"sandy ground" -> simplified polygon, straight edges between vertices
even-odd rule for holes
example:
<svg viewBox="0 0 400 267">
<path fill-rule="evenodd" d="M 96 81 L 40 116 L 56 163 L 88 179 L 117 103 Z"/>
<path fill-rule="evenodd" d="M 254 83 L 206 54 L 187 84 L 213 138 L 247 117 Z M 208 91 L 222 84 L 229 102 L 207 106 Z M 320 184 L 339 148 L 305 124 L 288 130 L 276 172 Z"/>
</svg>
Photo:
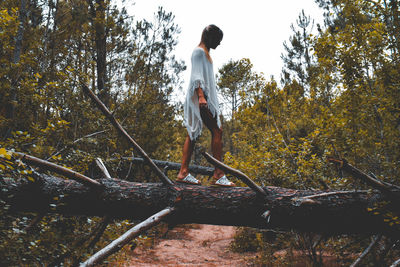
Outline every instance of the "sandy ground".
<svg viewBox="0 0 400 267">
<path fill-rule="evenodd" d="M 235 227 L 227 226 L 201 225 L 197 225 L 192 229 L 177 228 L 169 231 L 166 239 L 162 239 L 152 248 L 146 249 L 136 248 L 132 253 L 132 257 L 126 267 L 131 266 L 219 266 L 248 266 L 244 259 L 245 255 L 231 252 L 229 249 L 229 245 L 232 240 L 235 233 Z"/>
</svg>

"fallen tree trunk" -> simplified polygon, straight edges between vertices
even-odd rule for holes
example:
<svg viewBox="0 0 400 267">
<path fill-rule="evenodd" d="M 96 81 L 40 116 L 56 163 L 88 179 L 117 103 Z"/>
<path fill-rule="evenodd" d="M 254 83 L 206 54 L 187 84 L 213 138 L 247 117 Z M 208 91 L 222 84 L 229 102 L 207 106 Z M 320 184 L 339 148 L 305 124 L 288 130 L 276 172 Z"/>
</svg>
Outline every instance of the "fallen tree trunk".
<svg viewBox="0 0 400 267">
<path fill-rule="evenodd" d="M 330 234 L 353 233 L 375 233 L 398 234 L 383 219 L 380 215 L 375 215 L 366 209 L 386 199 L 381 193 L 374 191 L 345 191 L 335 192 L 304 190 L 296 190 L 274 187 L 265 187 L 269 194 L 264 197 L 257 195 L 251 188 L 242 187 L 224 188 L 200 186 L 181 185 L 175 184 L 172 190 L 162 184 L 150 183 L 136 183 L 114 179 L 103 179 L 97 180 L 104 186 L 100 188 L 90 188 L 72 180 L 65 180 L 52 176 L 41 174 L 36 174 L 36 182 L 30 182 L 24 179 L 18 180 L 3 178 L 0 183 L 1 191 L 0 198 L 7 203 L 12 211 L 48 212 L 69 215 L 98 216 L 108 216 L 112 218 L 122 218 L 136 220 L 142 220 L 169 206 L 176 208 L 173 216 L 168 217 L 167 222 L 173 224 L 193 223 L 222 225 L 245 226 L 264 229 L 294 230 Z"/>
</svg>

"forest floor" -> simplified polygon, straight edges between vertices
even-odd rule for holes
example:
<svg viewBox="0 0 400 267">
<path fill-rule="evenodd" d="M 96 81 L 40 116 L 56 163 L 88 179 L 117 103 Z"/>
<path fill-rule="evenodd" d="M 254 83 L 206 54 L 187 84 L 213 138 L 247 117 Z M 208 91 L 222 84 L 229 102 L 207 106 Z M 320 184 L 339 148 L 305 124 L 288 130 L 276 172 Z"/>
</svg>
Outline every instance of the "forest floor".
<svg viewBox="0 0 400 267">
<path fill-rule="evenodd" d="M 232 226 L 200 225 L 197 224 L 179 225 L 168 231 L 161 237 L 145 239 L 149 242 L 142 241 L 132 250 L 126 248 L 123 261 L 114 262 L 106 266 L 141 267 L 161 266 L 188 267 L 197 267 L 201 266 L 212 267 L 225 267 L 229 266 L 242 267 L 252 267 L 263 266 L 260 262 L 260 254 L 257 252 L 235 253 L 230 250 L 230 245 L 233 240 L 237 228 Z M 304 251 L 294 251 L 291 260 L 287 263 L 287 250 L 280 250 L 273 253 L 273 258 L 278 259 L 283 259 L 279 264 L 279 261 L 267 266 L 283 266 L 300 267 L 311 266 Z M 336 261 L 336 257 L 328 253 L 324 253 L 323 260 L 323 266 L 328 267 L 335 267 L 344 266 Z"/>
<path fill-rule="evenodd" d="M 236 228 L 231 226 L 201 225 L 191 225 L 191 227 L 177 227 L 168 231 L 166 235 L 163 239 L 159 239 L 156 244 L 148 248 L 138 246 L 131 253 L 131 257 L 124 266 L 182 266 L 255 266 L 249 263 L 248 259 L 256 257 L 256 253 L 234 253 L 229 248 L 235 234 Z"/>
</svg>

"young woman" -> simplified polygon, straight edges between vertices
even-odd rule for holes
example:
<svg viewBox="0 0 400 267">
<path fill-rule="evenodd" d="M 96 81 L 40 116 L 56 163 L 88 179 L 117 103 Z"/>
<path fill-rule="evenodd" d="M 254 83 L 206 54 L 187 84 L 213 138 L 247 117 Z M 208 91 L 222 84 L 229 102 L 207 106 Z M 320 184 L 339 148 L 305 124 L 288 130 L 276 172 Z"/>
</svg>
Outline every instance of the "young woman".
<svg viewBox="0 0 400 267">
<path fill-rule="evenodd" d="M 200 44 L 194 49 L 191 59 L 192 67 L 190 81 L 184 106 L 184 122 L 188 132 L 183 148 L 182 164 L 177 179 L 178 182 L 193 184 L 201 184 L 198 180 L 190 174 L 188 169 L 195 142 L 202 132 L 203 122 L 211 132 L 212 136 L 211 144 L 213 156 L 217 159 L 221 161 L 222 153 L 222 131 L 221 127 L 219 105 L 217 97 L 216 86 L 212 60 L 209 53 L 211 49 L 216 49 L 220 43 L 223 37 L 223 33 L 216 25 L 209 25 L 203 30 Z M 228 180 L 223 171 L 216 167 L 213 176 L 213 184 L 221 186 L 235 186 L 235 184 Z"/>
</svg>

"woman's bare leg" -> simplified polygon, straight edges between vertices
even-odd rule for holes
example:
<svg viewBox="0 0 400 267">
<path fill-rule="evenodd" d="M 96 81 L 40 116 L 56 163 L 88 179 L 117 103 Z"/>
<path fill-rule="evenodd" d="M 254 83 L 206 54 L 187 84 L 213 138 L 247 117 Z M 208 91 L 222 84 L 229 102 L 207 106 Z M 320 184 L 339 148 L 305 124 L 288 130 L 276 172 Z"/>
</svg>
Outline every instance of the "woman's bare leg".
<svg viewBox="0 0 400 267">
<path fill-rule="evenodd" d="M 182 179 L 186 177 L 189 173 L 189 171 L 188 169 L 191 158 L 194 148 L 194 146 L 195 142 L 190 139 L 189 135 L 187 135 L 185 141 L 182 152 L 182 162 L 180 170 L 177 177 L 178 179 Z"/>
<path fill-rule="evenodd" d="M 208 108 L 200 108 L 200 112 L 202 119 L 203 122 L 211 132 L 212 136 L 211 143 L 211 148 L 213 155 L 213 157 L 220 161 L 221 161 L 222 157 L 222 149 L 223 145 L 222 140 L 222 129 L 218 127 L 218 126 L 216 118 L 214 118 L 212 114 Z M 213 176 L 214 179 L 217 180 L 223 176 L 224 172 L 220 169 L 216 167 Z"/>
</svg>

